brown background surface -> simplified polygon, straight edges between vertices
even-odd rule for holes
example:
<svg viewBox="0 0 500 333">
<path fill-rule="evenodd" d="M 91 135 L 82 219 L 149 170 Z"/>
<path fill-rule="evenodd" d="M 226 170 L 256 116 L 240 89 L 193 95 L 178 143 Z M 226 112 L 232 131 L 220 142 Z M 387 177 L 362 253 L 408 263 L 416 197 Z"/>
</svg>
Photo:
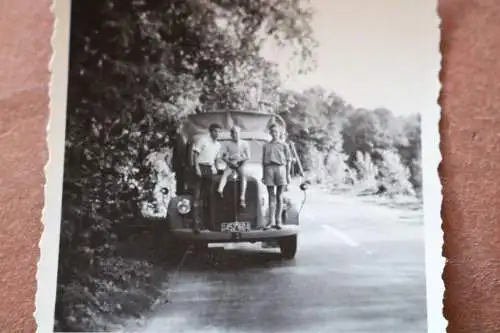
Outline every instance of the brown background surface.
<svg viewBox="0 0 500 333">
<path fill-rule="evenodd" d="M 443 42 L 441 46 L 444 58 L 441 76 L 443 89 L 440 101 L 443 108 L 441 127 L 443 160 L 440 170 L 444 192 L 443 215 L 446 242 L 444 252 L 449 259 L 444 275 L 447 289 L 444 302 L 444 311 L 450 323 L 448 332 L 487 333 L 500 331 L 500 284 L 496 281 L 500 274 L 500 262 L 497 255 L 500 251 L 500 196 L 497 190 L 500 173 L 500 131 L 500 113 L 500 0 L 442 0 L 438 6 L 442 21 Z M 36 284 L 36 266 L 39 255 L 38 243 L 42 228 L 40 220 L 43 203 L 44 166 L 48 157 L 45 138 L 46 124 L 48 117 L 48 64 L 51 53 L 50 39 L 53 23 L 49 0 L 2 0 L 0 4 L 0 155 L 0 283 L 0 332 L 35 332 L 33 315 Z"/>
</svg>

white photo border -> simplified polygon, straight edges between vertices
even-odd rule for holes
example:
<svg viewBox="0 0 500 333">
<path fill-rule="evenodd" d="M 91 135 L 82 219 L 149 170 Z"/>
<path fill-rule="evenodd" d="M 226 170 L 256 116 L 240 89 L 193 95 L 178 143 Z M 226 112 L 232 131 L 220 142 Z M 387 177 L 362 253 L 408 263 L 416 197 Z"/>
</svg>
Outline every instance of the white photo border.
<svg viewBox="0 0 500 333">
<path fill-rule="evenodd" d="M 54 19 L 54 28 L 51 43 L 53 51 L 49 67 L 51 74 L 49 90 L 50 100 L 49 106 L 50 111 L 47 129 L 47 137 L 48 161 L 44 169 L 46 182 L 44 189 L 44 196 L 45 204 L 42 212 L 43 228 L 42 235 L 39 243 L 40 253 L 37 274 L 37 287 L 35 299 L 35 305 L 36 309 L 34 315 L 37 326 L 37 333 L 53 332 L 54 327 L 59 251 L 59 243 L 62 201 L 62 192 L 64 164 L 66 122 L 67 106 L 67 91 L 68 83 L 71 0 L 53 0 L 51 6 Z"/>
<path fill-rule="evenodd" d="M 62 179 L 64 164 L 68 77 L 71 0 L 53 0 L 51 8 L 54 15 L 54 29 L 51 41 L 53 52 L 50 64 L 51 75 L 50 88 L 50 114 L 47 129 L 47 140 L 49 159 L 45 167 L 46 184 L 44 189 L 45 203 L 42 215 L 43 231 L 39 245 L 40 249 L 40 258 L 38 263 L 35 319 L 37 324 L 37 333 L 53 332 L 56 295 L 62 198 Z M 441 69 L 440 34 L 441 19 L 437 10 L 437 0 L 424 0 L 422 4 L 435 12 L 435 33 L 427 39 L 434 45 L 436 57 L 433 64 L 435 79 L 427 83 L 435 92 L 433 97 L 435 101 L 433 109 L 421 114 L 422 118 L 422 162 L 424 209 L 425 250 L 426 272 L 427 331 L 433 333 L 446 332 L 447 322 L 443 315 L 443 299 L 445 288 L 442 275 L 446 260 L 442 255 L 443 235 L 441 215 L 442 197 L 442 187 L 438 172 L 438 168 L 441 161 L 439 124 L 441 116 L 441 110 L 438 100 L 441 89 L 439 74 Z"/>
</svg>

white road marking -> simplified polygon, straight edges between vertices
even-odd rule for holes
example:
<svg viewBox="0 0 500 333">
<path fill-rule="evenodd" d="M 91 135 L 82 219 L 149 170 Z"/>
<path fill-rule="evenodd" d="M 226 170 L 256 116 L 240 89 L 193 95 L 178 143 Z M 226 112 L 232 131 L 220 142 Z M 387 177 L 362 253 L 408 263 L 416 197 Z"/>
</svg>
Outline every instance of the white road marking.
<svg viewBox="0 0 500 333">
<path fill-rule="evenodd" d="M 323 224 L 322 226 L 327 232 L 332 234 L 345 243 L 350 246 L 355 247 L 359 247 L 359 244 L 351 238 L 346 234 L 335 228 L 331 226 Z"/>
</svg>

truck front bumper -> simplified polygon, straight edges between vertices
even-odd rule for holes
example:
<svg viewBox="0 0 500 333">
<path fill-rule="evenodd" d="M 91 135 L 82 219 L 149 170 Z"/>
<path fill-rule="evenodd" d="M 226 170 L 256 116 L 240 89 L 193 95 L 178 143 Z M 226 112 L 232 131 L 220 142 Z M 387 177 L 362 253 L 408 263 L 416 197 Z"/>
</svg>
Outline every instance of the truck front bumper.
<svg viewBox="0 0 500 333">
<path fill-rule="evenodd" d="M 194 233 L 192 229 L 188 228 L 183 228 L 171 230 L 172 234 L 176 237 L 185 240 L 190 241 L 214 243 L 218 243 L 249 242 L 268 241 L 285 237 L 297 235 L 298 231 L 298 226 L 294 225 L 283 225 L 280 230 L 275 229 L 263 230 L 254 230 L 246 232 L 221 232 L 202 230 L 198 233 Z"/>
</svg>

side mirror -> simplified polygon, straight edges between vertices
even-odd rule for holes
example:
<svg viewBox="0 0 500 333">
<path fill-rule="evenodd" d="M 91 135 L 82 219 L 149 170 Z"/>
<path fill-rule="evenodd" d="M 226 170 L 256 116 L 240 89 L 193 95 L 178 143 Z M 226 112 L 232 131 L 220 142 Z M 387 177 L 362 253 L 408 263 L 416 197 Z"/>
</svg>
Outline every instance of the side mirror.
<svg viewBox="0 0 500 333">
<path fill-rule="evenodd" d="M 310 182 L 308 181 L 304 181 L 306 182 L 301 183 L 300 188 L 302 191 L 306 191 L 308 188 L 310 184 Z"/>
</svg>

